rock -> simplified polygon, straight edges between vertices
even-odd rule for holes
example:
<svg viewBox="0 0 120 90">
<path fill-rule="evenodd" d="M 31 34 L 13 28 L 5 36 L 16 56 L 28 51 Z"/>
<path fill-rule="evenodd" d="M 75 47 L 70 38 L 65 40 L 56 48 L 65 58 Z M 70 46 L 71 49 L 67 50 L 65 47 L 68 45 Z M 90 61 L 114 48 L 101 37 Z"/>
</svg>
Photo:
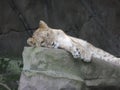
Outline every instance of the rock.
<svg viewBox="0 0 120 90">
<path fill-rule="evenodd" d="M 77 68 L 73 62 L 75 62 L 74 61 L 70 55 L 66 52 L 63 50 L 54 49 L 40 48 L 25 47 L 24 49 L 23 56 L 24 61 L 24 65 L 21 77 L 20 82 L 19 90 L 81 90 L 84 86 L 84 80 L 78 75 L 80 74 Z"/>
<path fill-rule="evenodd" d="M 9 4 L 9 0 L 6 0 L 2 1 L 4 2 L 0 1 L 0 7 L 1 5 L 0 12 L 1 13 L 3 14 L 0 17 L 0 43 L 1 41 L 0 46 L 0 56 L 15 56 L 20 57 L 21 52 L 23 51 L 23 47 L 25 44 L 26 39 L 25 38 L 27 34 L 25 33 L 25 29 L 23 25 L 19 19 L 17 15 L 14 11 Z"/>
<path fill-rule="evenodd" d="M 91 63 L 86 63 L 82 61 L 80 60 L 82 59 L 73 59 L 72 55 L 69 53 L 63 50 L 59 49 L 54 49 L 39 47 L 40 48 L 30 47 L 25 47 L 23 53 L 23 61 L 24 65 L 23 70 L 21 74 L 20 82 L 19 86 L 19 90 L 88 90 L 90 89 L 86 87 L 96 86 L 95 87 L 114 86 L 119 86 L 120 84 L 120 80 L 117 78 L 120 78 L 120 67 L 116 66 L 102 60 L 94 59 L 93 59 Z"/>
</svg>

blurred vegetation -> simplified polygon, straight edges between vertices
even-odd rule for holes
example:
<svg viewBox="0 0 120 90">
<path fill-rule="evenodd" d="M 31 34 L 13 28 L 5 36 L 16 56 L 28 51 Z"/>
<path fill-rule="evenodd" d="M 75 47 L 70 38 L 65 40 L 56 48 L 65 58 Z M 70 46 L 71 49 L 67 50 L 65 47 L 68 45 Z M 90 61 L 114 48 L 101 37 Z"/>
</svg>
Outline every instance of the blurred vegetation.
<svg viewBox="0 0 120 90">
<path fill-rule="evenodd" d="M 23 65 L 22 60 L 21 58 L 10 58 L 0 57 L 0 90 L 17 90 L 18 88 L 18 87 L 20 76 L 22 69 Z"/>
</svg>

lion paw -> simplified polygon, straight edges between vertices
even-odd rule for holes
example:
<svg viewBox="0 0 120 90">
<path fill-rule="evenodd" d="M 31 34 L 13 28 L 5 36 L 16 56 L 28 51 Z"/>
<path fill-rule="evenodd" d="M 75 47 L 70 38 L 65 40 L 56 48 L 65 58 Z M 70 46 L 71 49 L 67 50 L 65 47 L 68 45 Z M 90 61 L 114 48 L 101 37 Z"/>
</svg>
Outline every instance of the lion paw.
<svg viewBox="0 0 120 90">
<path fill-rule="evenodd" d="M 73 47 L 72 50 L 72 52 L 71 52 L 74 58 L 80 58 L 85 62 L 91 62 L 91 54 L 90 53 L 86 53 L 88 54 L 81 52 L 83 53 L 81 53 L 79 48 Z"/>
<path fill-rule="evenodd" d="M 80 52 L 78 48 L 76 48 L 72 53 L 72 54 L 74 58 L 78 58 L 82 56 L 81 55 Z"/>
<path fill-rule="evenodd" d="M 59 43 L 55 42 L 51 42 L 53 43 L 51 44 L 53 48 L 58 48 L 59 47 Z"/>
</svg>

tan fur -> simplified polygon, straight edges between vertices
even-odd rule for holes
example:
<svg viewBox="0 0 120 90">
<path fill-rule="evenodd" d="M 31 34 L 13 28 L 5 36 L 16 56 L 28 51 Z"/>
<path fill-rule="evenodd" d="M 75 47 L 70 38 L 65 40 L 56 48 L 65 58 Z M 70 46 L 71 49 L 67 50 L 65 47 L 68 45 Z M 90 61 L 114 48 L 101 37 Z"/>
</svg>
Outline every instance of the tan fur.
<svg viewBox="0 0 120 90">
<path fill-rule="evenodd" d="M 48 26 L 44 21 L 40 21 L 39 26 L 39 28 L 34 32 L 32 37 L 27 40 L 27 42 L 30 46 L 34 46 L 41 47 L 39 46 L 54 48 L 60 48 L 64 49 L 72 54 L 74 58 L 80 58 L 87 62 L 91 61 L 91 59 L 92 57 L 102 59 L 106 61 L 109 61 L 117 63 L 118 63 L 118 61 L 115 61 L 119 59 L 114 56 L 100 49 L 95 47 L 86 41 L 66 35 L 62 30 L 58 29 L 53 29 L 49 27 Z"/>
</svg>

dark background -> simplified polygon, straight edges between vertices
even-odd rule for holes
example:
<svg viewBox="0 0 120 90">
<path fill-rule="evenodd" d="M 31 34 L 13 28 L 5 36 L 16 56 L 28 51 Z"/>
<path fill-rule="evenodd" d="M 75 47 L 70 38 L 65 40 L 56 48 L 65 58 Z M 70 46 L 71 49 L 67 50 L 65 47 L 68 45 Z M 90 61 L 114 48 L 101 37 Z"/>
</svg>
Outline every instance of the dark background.
<svg viewBox="0 0 120 90">
<path fill-rule="evenodd" d="M 0 56 L 14 56 L 21 57 L 22 52 L 24 47 L 24 46 L 28 45 L 26 43 L 27 38 L 31 36 L 33 32 L 38 26 L 39 20 L 43 20 L 48 23 L 49 26 L 53 28 L 58 28 L 62 29 L 68 34 L 72 36 L 84 39 L 96 46 L 103 49 L 116 56 L 120 57 L 120 0 L 0 0 Z"/>
</svg>

